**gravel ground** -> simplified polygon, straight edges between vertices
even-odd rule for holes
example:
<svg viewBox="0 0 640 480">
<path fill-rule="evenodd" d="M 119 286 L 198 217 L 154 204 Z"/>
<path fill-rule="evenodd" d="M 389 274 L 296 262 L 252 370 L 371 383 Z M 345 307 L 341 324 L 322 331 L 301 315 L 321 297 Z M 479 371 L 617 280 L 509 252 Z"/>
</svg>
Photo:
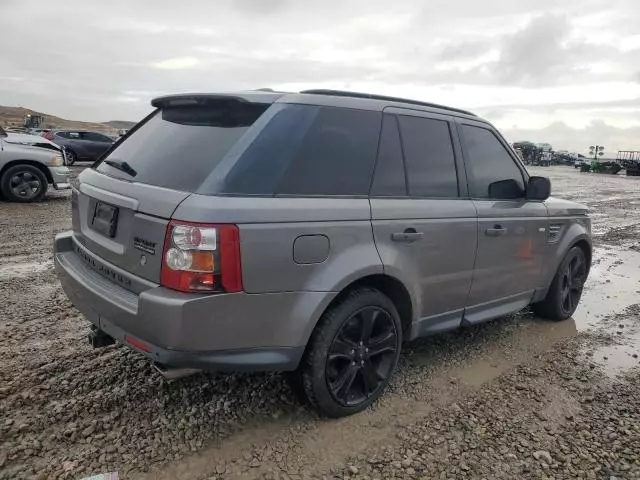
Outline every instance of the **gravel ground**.
<svg viewBox="0 0 640 480">
<path fill-rule="evenodd" d="M 399 429 L 394 444 L 346 461 L 338 478 L 488 478 L 502 479 L 523 478 L 590 478 L 595 479 L 640 478 L 640 369 L 629 371 L 614 379 L 604 376 L 601 370 L 581 352 L 585 344 L 598 345 L 603 339 L 590 335 L 585 335 L 559 345 L 525 366 L 520 366 L 483 387 L 478 391 L 434 412 L 415 424 Z"/>
<path fill-rule="evenodd" d="M 122 346 L 93 350 L 85 342 L 87 325 L 65 297 L 53 273 L 50 251 L 53 235 L 70 227 L 68 193 L 55 193 L 35 205 L 0 204 L 0 298 L 6 299 L 0 305 L 0 479 L 39 478 L 74 478 L 115 470 L 124 478 L 398 478 L 640 478 L 639 348 L 640 342 L 640 258 L 638 236 L 640 225 L 640 184 L 637 179 L 580 174 L 568 168 L 554 167 L 536 171 L 551 176 L 555 194 L 586 203 L 593 209 L 597 248 L 593 272 L 574 320 L 556 324 L 540 321 L 526 312 L 480 326 L 422 340 L 406 347 L 398 372 L 387 395 L 371 409 L 357 416 L 335 421 L 318 420 L 290 391 L 285 375 L 200 375 L 166 384 L 144 359 Z"/>
</svg>

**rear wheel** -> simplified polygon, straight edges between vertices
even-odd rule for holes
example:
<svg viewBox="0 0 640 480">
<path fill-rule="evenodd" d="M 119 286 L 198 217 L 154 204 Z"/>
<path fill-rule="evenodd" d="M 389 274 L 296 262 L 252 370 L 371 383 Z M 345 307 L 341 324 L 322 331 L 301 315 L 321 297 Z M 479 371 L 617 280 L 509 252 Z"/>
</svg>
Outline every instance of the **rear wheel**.
<svg viewBox="0 0 640 480">
<path fill-rule="evenodd" d="M 73 151 L 69 149 L 65 149 L 64 158 L 65 156 L 65 163 L 68 167 L 69 166 L 73 165 L 77 160 L 77 156 L 76 155 Z"/>
<path fill-rule="evenodd" d="M 380 397 L 396 368 L 402 344 L 402 331 L 400 319 L 393 302 L 378 290 L 367 288 L 361 288 L 351 292 L 341 301 L 326 312 L 321 319 L 312 337 L 300 371 L 302 388 L 311 405 L 324 415 L 331 417 L 342 417 L 362 411 Z"/>
<path fill-rule="evenodd" d="M 558 321 L 567 319 L 571 317 L 575 311 L 579 303 L 583 290 L 583 286 L 587 276 L 587 261 L 584 251 L 578 247 L 573 247 L 567 254 L 561 263 L 555 275 L 546 297 L 542 302 L 533 305 L 534 312 L 541 317 Z"/>
<path fill-rule="evenodd" d="M 26 164 L 22 165 L 16 165 L 7 169 L 0 180 L 0 189 L 5 198 L 10 201 L 25 203 L 37 201 L 44 196 L 48 188 L 48 182 L 43 172 L 35 166 Z"/>
</svg>

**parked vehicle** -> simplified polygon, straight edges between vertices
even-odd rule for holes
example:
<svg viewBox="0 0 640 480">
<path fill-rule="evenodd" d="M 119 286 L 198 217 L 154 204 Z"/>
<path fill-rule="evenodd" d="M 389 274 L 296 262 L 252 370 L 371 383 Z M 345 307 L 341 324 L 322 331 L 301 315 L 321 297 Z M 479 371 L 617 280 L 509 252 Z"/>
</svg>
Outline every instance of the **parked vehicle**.
<svg viewBox="0 0 640 480">
<path fill-rule="evenodd" d="M 381 395 L 395 369 L 404 341 L 496 318 L 532 305 L 539 315 L 555 320 L 569 319 L 577 307 L 591 262 L 590 220 L 585 206 L 549 197 L 550 180 L 529 175 L 512 148 L 489 122 L 463 110 L 398 98 L 325 90 L 313 90 L 294 94 L 267 92 L 165 96 L 152 101 L 156 110 L 130 132 L 126 139 L 94 166 L 83 171 L 73 192 L 73 230 L 56 236 L 54 256 L 57 274 L 69 298 L 93 326 L 88 340 L 96 347 L 120 342 L 148 357 L 168 376 L 181 367 L 214 370 L 291 370 L 312 405 L 325 415 L 339 417 L 363 410 Z"/>
<path fill-rule="evenodd" d="M 46 193 L 50 184 L 56 189 L 70 188 L 68 181 L 69 169 L 63 165 L 63 158 L 60 152 L 52 149 L 38 146 L 9 142 L 6 138 L 16 134 L 8 134 L 0 128 L 0 192 L 5 199 L 16 202 L 32 202 L 41 199 Z"/>
<path fill-rule="evenodd" d="M 616 160 L 622 167 L 626 169 L 626 176 L 640 176 L 640 151 L 618 151 Z"/>
<path fill-rule="evenodd" d="M 614 175 L 618 173 L 623 169 L 622 165 L 616 161 L 608 160 L 604 159 L 600 157 L 601 158 L 594 158 L 590 160 L 586 159 L 580 168 L 581 172 L 586 172 L 608 174 Z"/>
<path fill-rule="evenodd" d="M 44 137 L 65 148 L 67 165 L 72 165 L 77 161 L 95 161 L 114 144 L 114 140 L 106 135 L 96 132 L 72 130 L 59 130 L 49 132 Z"/>
<path fill-rule="evenodd" d="M 533 165 L 544 166 L 551 166 L 552 156 L 553 151 L 551 144 L 547 143 L 538 143 L 536 145 L 539 151 L 536 158 L 533 163 Z"/>
<path fill-rule="evenodd" d="M 30 145 L 52 150 L 59 152 L 63 156 L 64 165 L 68 165 L 66 149 L 41 136 L 29 134 L 6 132 L 5 142 L 26 145 Z"/>
<path fill-rule="evenodd" d="M 16 144 L 35 146 L 56 151 L 62 153 L 62 148 L 58 145 L 43 137 L 36 135 L 19 133 L 5 132 L 4 140 L 9 143 Z M 0 132 L 2 129 L 0 126 Z"/>
</svg>

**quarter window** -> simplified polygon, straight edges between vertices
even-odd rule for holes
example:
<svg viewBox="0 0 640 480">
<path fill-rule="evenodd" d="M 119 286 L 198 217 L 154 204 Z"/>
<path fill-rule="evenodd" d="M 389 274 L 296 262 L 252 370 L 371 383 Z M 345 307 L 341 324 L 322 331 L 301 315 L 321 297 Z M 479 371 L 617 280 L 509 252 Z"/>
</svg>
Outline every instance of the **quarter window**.
<svg viewBox="0 0 640 480">
<path fill-rule="evenodd" d="M 371 194 L 373 196 L 406 196 L 407 194 L 404 163 L 403 159 L 397 119 L 395 115 L 389 115 L 384 115 L 374 179 Z"/>
</svg>

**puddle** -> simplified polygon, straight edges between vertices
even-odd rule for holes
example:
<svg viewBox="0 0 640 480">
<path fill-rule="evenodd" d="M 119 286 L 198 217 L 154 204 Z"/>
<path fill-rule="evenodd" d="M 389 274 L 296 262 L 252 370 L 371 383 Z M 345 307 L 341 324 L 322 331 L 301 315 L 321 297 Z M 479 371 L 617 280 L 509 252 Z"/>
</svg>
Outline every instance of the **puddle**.
<svg viewBox="0 0 640 480">
<path fill-rule="evenodd" d="M 612 377 L 624 371 L 634 367 L 640 368 L 640 305 L 636 304 L 616 314 L 604 318 L 600 323 L 596 331 L 597 335 L 602 333 L 605 344 L 594 347 L 585 348 L 584 352 L 590 360 L 595 362 L 602 366 L 605 373 Z"/>
<path fill-rule="evenodd" d="M 466 385 L 479 386 L 490 381 L 505 372 L 535 355 L 545 351 L 561 340 L 575 336 L 577 331 L 575 322 L 571 319 L 561 322 L 553 322 L 537 319 L 533 319 L 522 323 L 513 331 L 507 348 L 502 345 L 497 345 L 484 351 L 481 357 L 473 361 L 458 372 L 458 376 Z"/>
<path fill-rule="evenodd" d="M 594 250 L 594 262 L 579 305 L 573 317 L 579 330 L 583 330 L 596 327 L 604 317 L 621 312 L 631 305 L 640 303 L 640 253 L 611 247 L 601 247 Z"/>
<path fill-rule="evenodd" d="M 631 344 L 625 345 L 610 345 L 597 349 L 591 358 L 603 367 L 605 372 L 610 376 L 614 376 L 634 367 L 640 367 L 640 337 L 635 338 L 635 345 Z"/>
<path fill-rule="evenodd" d="M 48 261 L 44 262 L 37 262 L 17 263 L 0 266 L 0 280 L 5 279 L 10 279 L 18 277 L 27 277 L 35 273 L 38 273 L 44 271 L 53 266 L 52 261 Z"/>
</svg>

